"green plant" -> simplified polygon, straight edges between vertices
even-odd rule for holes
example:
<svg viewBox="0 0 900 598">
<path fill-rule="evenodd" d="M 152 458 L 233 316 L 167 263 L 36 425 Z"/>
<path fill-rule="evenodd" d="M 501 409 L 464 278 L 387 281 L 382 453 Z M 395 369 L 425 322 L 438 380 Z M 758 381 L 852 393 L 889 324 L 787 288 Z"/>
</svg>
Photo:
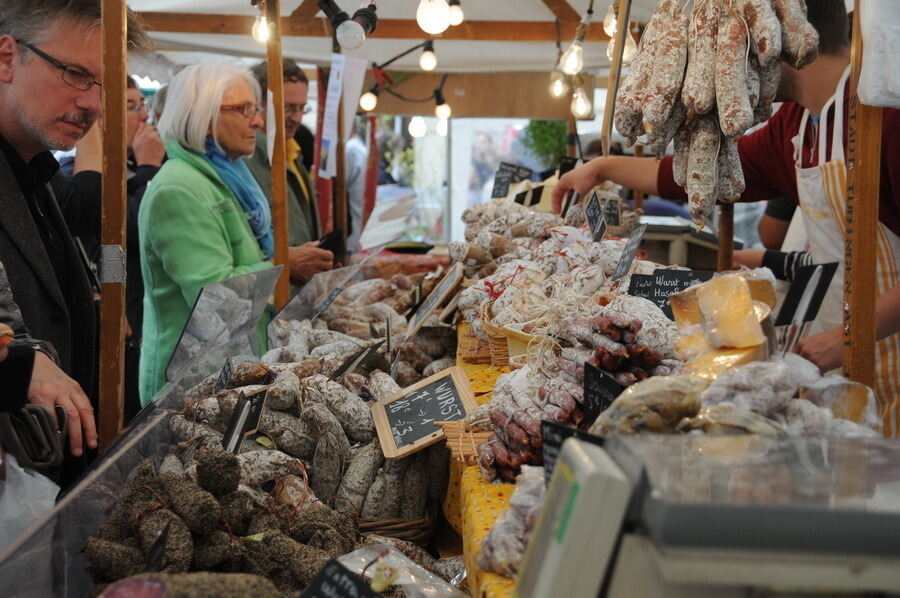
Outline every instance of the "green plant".
<svg viewBox="0 0 900 598">
<path fill-rule="evenodd" d="M 566 153 L 566 143 L 567 125 L 566 121 L 556 120 L 532 120 L 525 128 L 521 139 L 525 148 L 541 162 L 545 168 L 555 167 Z"/>
</svg>

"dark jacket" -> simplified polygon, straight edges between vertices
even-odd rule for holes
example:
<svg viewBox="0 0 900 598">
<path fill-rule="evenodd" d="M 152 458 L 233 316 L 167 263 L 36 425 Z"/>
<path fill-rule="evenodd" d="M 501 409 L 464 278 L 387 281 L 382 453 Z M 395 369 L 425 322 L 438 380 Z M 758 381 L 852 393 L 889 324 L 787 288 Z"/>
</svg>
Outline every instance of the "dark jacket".
<svg viewBox="0 0 900 598">
<path fill-rule="evenodd" d="M 96 318 L 92 288 L 71 235 L 98 235 L 100 224 L 100 201 L 79 202 L 73 196 L 56 198 L 47 184 L 44 190 L 51 199 L 45 216 L 60 232 L 60 238 L 56 240 L 66 268 L 66 288 L 61 288 L 35 222 L 5 154 L 0 151 L 0 260 L 4 263 L 11 288 L 31 336 L 50 342 L 58 352 L 60 367 L 78 383 L 87 394 L 92 392 L 97 362 Z"/>
<path fill-rule="evenodd" d="M 20 364 L 10 364 L 11 356 L 0 363 L 0 412 L 14 411 L 22 408 L 26 402 L 30 372 L 15 371 L 21 369 Z M 0 262 L 0 323 L 8 326 L 16 333 L 15 342 L 33 343 L 24 324 L 20 311 L 14 300 L 2 262 Z"/>
</svg>

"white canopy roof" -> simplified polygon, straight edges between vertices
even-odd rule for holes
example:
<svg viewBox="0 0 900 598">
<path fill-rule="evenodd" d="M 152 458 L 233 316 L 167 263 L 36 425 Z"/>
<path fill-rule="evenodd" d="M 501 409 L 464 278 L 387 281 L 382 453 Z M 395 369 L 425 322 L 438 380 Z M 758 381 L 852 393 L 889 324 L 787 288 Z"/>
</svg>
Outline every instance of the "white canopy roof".
<svg viewBox="0 0 900 598">
<path fill-rule="evenodd" d="M 503 41 L 447 40 L 435 39 L 435 50 L 439 60 L 438 72 L 550 71 L 556 61 L 556 50 L 554 41 Z M 135 62 L 131 69 L 159 79 L 167 78 L 174 65 L 221 58 L 221 54 L 260 59 L 264 57 L 264 49 L 250 37 L 249 27 L 245 35 L 209 33 L 182 33 L 151 31 L 150 35 L 156 46 L 156 55 Z M 347 53 L 377 63 L 383 62 L 416 44 L 421 32 L 421 41 L 430 37 L 416 28 L 414 20 L 419 0 L 376 0 L 378 19 L 410 20 L 414 32 L 408 35 L 414 39 L 386 39 L 378 28 L 360 49 Z M 467 21 L 508 22 L 512 28 L 516 21 L 546 22 L 550 26 L 555 20 L 554 12 L 546 5 L 560 4 L 553 0 L 461 0 Z M 248 0 L 129 0 L 130 7 L 139 12 L 189 13 L 252 16 L 257 13 Z M 289 37 L 283 38 L 283 54 L 304 64 L 326 65 L 330 62 L 332 40 L 328 37 Z M 607 69 L 606 42 L 589 42 L 585 43 L 585 68 L 594 71 Z M 647 21 L 658 0 L 633 0 L 631 21 Z M 418 53 L 413 53 L 393 64 L 390 68 L 398 70 L 418 70 Z M 595 0 L 593 22 L 600 23 L 607 11 L 610 0 Z M 302 0 L 283 0 L 281 4 L 282 16 L 288 16 L 300 6 Z M 569 6 L 580 16 L 587 9 L 589 0 L 569 0 Z M 342 9 L 351 14 L 359 5 L 358 0 L 336 0 Z M 562 41 L 564 49 L 571 40 L 565 37 Z"/>
</svg>

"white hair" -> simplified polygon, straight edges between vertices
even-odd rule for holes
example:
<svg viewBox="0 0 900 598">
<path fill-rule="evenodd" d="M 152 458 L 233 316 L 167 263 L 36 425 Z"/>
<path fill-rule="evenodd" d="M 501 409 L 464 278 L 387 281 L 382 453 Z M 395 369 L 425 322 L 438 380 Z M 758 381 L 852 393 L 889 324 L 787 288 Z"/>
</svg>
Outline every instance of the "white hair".
<svg viewBox="0 0 900 598">
<path fill-rule="evenodd" d="M 211 130 L 217 145 L 216 131 L 223 99 L 228 90 L 241 82 L 246 83 L 254 93 L 256 100 L 260 101 L 261 94 L 259 84 L 247 68 L 225 63 L 204 63 L 189 66 L 180 71 L 172 80 L 167 91 L 165 108 L 158 125 L 158 131 L 164 142 L 174 138 L 184 147 L 205 154 L 205 139 Z"/>
</svg>

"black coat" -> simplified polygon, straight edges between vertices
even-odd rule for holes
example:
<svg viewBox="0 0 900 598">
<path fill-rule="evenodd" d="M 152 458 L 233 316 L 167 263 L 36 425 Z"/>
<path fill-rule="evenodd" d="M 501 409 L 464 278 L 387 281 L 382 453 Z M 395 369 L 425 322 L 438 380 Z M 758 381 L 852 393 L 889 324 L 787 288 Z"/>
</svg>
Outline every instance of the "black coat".
<svg viewBox="0 0 900 598">
<path fill-rule="evenodd" d="M 12 292 L 21 311 L 26 326 L 32 337 L 52 343 L 59 355 L 60 367 L 76 381 L 89 396 L 93 392 L 97 358 L 96 317 L 93 291 L 71 234 L 98 234 L 100 222 L 100 202 L 79 202 L 72 196 L 55 197 L 48 184 L 46 191 L 53 199 L 45 215 L 63 235 L 58 241 L 65 255 L 67 288 L 61 288 L 23 194 L 4 154 L 0 151 L 0 260 L 4 264 Z"/>
</svg>

